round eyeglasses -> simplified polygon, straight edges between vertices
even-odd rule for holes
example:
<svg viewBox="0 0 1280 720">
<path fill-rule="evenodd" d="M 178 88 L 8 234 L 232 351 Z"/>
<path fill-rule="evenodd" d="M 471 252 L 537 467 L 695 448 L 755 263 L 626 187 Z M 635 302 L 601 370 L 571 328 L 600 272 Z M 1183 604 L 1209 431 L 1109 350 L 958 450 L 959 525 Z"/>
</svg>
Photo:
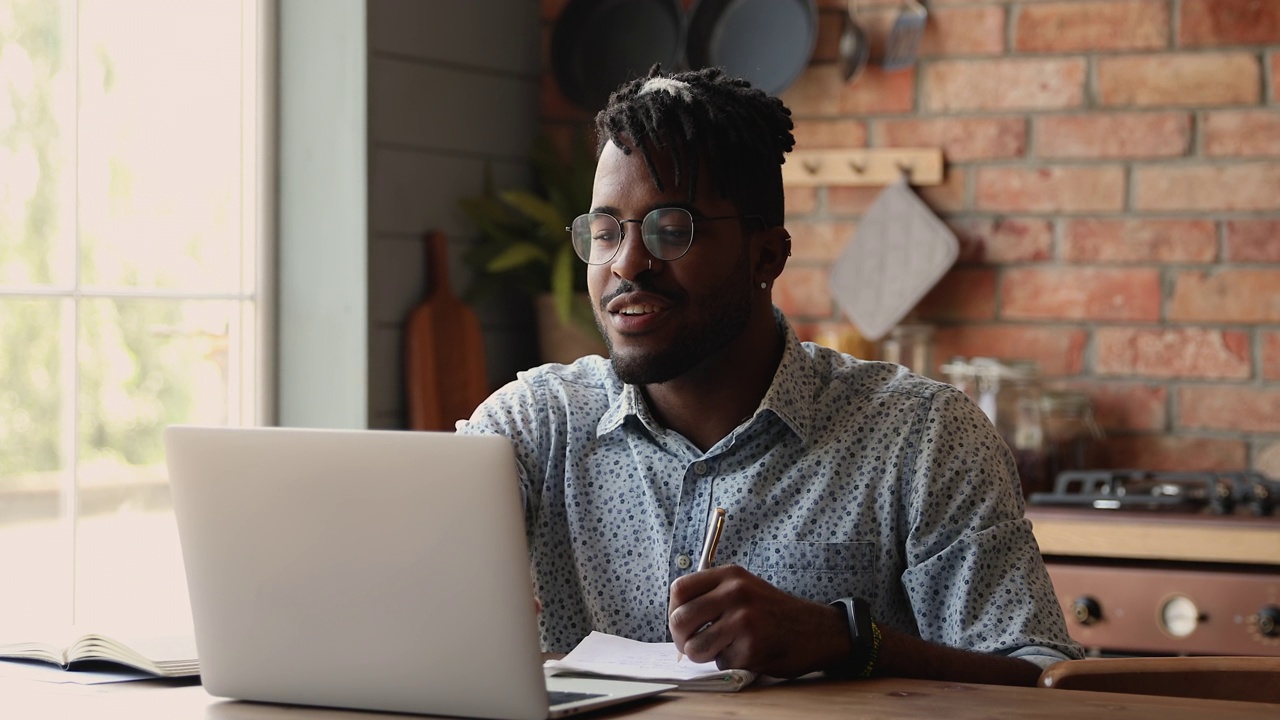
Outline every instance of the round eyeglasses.
<svg viewBox="0 0 1280 720">
<path fill-rule="evenodd" d="M 620 220 L 607 213 L 588 213 L 576 217 L 568 228 L 576 254 L 589 265 L 601 265 L 609 262 L 617 255 L 623 239 L 622 224 L 639 222 L 644 245 L 655 258 L 666 261 L 676 260 L 688 253 L 694 234 L 694 215 L 684 208 L 672 207 L 652 210 L 641 220 L 632 219 Z M 726 215 L 710 217 L 698 217 L 697 222 L 760 217 L 752 215 Z"/>
</svg>

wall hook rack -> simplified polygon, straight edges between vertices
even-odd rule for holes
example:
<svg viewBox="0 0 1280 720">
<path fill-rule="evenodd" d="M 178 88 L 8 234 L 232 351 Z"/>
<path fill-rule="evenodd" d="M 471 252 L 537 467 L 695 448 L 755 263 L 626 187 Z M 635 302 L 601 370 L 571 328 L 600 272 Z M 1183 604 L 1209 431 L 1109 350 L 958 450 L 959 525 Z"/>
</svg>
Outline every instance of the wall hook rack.
<svg viewBox="0 0 1280 720">
<path fill-rule="evenodd" d="M 793 186 L 835 186 L 848 185 L 861 186 L 888 185 L 905 176 L 910 184 L 919 186 L 940 184 L 943 180 L 943 157 L 941 148 L 892 148 L 887 149 L 835 150 L 794 150 L 782 167 L 784 185 Z"/>
</svg>

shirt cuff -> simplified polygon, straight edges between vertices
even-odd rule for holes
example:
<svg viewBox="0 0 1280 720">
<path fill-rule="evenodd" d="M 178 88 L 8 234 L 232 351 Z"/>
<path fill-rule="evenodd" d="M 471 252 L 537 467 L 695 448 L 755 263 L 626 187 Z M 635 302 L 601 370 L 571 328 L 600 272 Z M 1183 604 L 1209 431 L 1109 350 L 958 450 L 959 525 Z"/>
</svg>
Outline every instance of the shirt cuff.
<svg viewBox="0 0 1280 720">
<path fill-rule="evenodd" d="M 1040 646 L 1025 646 L 1009 653 L 1007 657 L 1013 657 L 1025 660 L 1038 666 L 1043 670 L 1056 663 L 1070 659 L 1065 655 L 1051 648 Z"/>
</svg>

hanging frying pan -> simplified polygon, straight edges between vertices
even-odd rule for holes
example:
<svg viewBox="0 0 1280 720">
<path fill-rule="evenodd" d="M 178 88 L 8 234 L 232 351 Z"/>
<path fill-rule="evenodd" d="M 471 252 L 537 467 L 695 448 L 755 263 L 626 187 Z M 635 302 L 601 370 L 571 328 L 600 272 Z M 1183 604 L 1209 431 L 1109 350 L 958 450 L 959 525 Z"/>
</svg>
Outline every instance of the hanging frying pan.
<svg viewBox="0 0 1280 720">
<path fill-rule="evenodd" d="M 727 75 L 745 78 L 758 88 L 774 96 L 787 89 L 807 67 L 817 40 L 818 20 L 816 0 L 699 0 L 693 11 L 687 32 L 686 58 L 691 68 L 718 66 L 725 68 Z"/>
<path fill-rule="evenodd" d="M 644 75 L 654 63 L 662 63 L 664 70 L 675 70 L 682 64 L 683 14 L 679 0 L 570 0 L 556 21 L 551 39 L 551 61 L 553 74 L 562 91 L 570 101 L 582 108 L 594 112 L 604 107 L 610 93 L 625 81 Z"/>
</svg>

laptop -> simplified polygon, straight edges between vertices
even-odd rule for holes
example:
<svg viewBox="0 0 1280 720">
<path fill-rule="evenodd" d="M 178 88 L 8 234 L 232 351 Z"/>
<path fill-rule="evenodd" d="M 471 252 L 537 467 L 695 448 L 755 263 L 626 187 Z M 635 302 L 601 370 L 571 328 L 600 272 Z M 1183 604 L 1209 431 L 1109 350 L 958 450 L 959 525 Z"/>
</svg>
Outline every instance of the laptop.
<svg viewBox="0 0 1280 720">
<path fill-rule="evenodd" d="M 514 451 L 506 438 L 462 436 L 453 433 L 171 426 L 164 436 L 181 548 L 185 564 L 203 685 L 211 695 L 241 700 L 465 717 L 544 720 L 655 695 L 675 687 L 668 684 L 548 677 L 544 675 Z"/>
</svg>

